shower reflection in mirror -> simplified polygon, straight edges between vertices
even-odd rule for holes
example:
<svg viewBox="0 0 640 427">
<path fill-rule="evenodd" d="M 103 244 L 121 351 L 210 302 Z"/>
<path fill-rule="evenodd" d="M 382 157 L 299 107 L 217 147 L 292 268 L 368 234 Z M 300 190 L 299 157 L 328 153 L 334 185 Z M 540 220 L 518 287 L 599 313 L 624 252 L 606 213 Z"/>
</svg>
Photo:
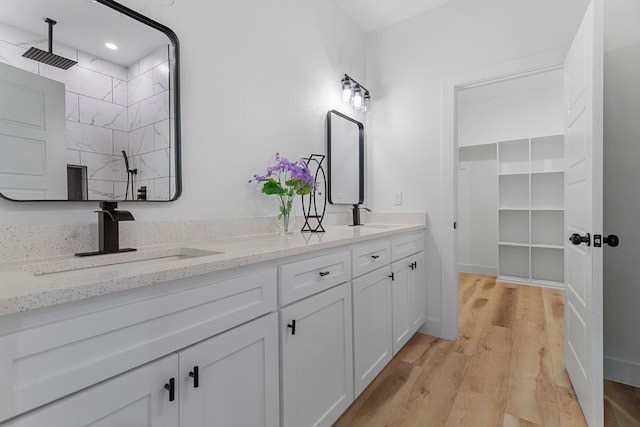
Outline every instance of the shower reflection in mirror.
<svg viewBox="0 0 640 427">
<path fill-rule="evenodd" d="M 45 91 L 41 102 L 50 104 L 51 111 L 60 110 L 65 112 L 55 119 L 62 123 L 51 123 L 55 114 L 47 115 L 45 135 L 36 138 L 38 144 L 26 144 L 28 130 L 1 140 L 0 145 L 5 161 L 0 163 L 0 193 L 12 199 L 123 200 L 171 200 L 176 193 L 174 128 L 173 115 L 170 111 L 171 84 L 169 71 L 173 60 L 173 51 L 166 36 L 158 31 L 155 49 L 132 63 L 122 65 L 107 61 L 93 53 L 85 52 L 56 40 L 54 48 L 56 55 L 41 49 L 25 57 L 27 49 L 32 43 L 46 49 L 47 38 L 0 22 L 0 62 L 0 81 L 0 91 L 6 100 L 7 91 L 3 87 L 19 85 L 24 88 L 35 79 L 58 82 L 61 89 L 52 89 L 57 95 L 50 97 Z M 45 64 L 58 56 L 78 62 L 66 70 Z M 36 186 L 32 177 L 36 175 L 55 184 Z M 28 120 L 40 121 L 45 129 L 44 109 L 42 105 L 40 116 Z M 42 158 L 58 152 L 56 164 Z M 32 116 L 37 110 L 20 96 Z M 51 125 L 60 129 L 54 138 L 48 132 Z M 57 18 L 56 30 L 61 29 L 65 22 Z M 33 158 L 39 159 L 39 165 L 32 166 Z M 8 117 L 15 123 L 23 118 Z M 25 168 L 38 169 L 25 174 Z M 45 60 L 34 60 L 37 53 Z M 7 122 L 7 117 L 0 117 L 0 122 Z M 22 166 L 14 165 L 21 160 Z"/>
</svg>

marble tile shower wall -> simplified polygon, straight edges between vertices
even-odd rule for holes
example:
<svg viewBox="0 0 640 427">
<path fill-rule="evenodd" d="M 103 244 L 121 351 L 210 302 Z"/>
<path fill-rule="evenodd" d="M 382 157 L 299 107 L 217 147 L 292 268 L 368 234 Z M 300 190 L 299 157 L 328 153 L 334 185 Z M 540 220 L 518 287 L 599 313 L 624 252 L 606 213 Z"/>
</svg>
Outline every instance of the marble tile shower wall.
<svg viewBox="0 0 640 427">
<path fill-rule="evenodd" d="M 168 199 L 170 192 L 170 143 L 169 98 L 169 78 L 166 48 L 156 51 L 127 68 L 58 43 L 54 43 L 54 53 L 79 61 L 77 65 L 65 71 L 24 58 L 20 56 L 32 45 L 47 51 L 47 40 L 13 27 L 0 25 L 0 61 L 24 70 L 64 83 L 67 137 L 66 155 L 68 164 L 87 166 L 88 199 L 123 199 L 126 191 L 127 175 L 122 150 L 126 151 L 130 159 L 130 168 L 138 168 L 138 173 L 135 178 L 135 195 L 139 187 L 147 185 L 147 199 Z"/>
<path fill-rule="evenodd" d="M 128 68 L 128 113 L 129 135 L 129 154 L 132 168 L 137 168 L 136 187 L 146 186 L 149 199 L 166 200 L 170 198 L 170 153 L 173 143 L 170 133 L 171 129 L 169 103 L 170 84 L 169 75 L 168 51 L 165 47 L 143 58 Z"/>
</svg>

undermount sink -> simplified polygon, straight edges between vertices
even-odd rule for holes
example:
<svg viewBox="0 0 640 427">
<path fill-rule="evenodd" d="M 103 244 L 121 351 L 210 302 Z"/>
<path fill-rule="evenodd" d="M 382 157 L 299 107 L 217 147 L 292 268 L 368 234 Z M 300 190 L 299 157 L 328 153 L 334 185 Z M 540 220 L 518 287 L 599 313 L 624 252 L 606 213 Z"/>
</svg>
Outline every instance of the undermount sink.
<svg viewBox="0 0 640 427">
<path fill-rule="evenodd" d="M 31 264 L 23 268 L 35 276 L 50 278 L 67 278 L 84 276 L 108 272 L 116 274 L 128 269 L 148 266 L 175 261 L 222 254 L 222 252 L 180 247 L 175 248 L 139 251 L 104 255 L 87 258 L 79 258 L 64 260 L 48 261 Z"/>
</svg>

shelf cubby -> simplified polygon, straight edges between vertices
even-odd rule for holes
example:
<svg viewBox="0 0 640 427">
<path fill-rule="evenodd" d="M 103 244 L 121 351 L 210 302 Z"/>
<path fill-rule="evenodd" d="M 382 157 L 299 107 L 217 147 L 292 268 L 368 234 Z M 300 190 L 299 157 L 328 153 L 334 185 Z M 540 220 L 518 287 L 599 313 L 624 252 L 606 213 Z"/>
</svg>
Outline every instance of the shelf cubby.
<svg viewBox="0 0 640 427">
<path fill-rule="evenodd" d="M 506 280 L 529 281 L 529 268 L 530 248 L 527 246 L 520 246 L 504 244 L 499 244 L 499 276 L 501 280 Z"/>
<path fill-rule="evenodd" d="M 561 210 L 531 210 L 531 244 L 548 245 L 555 245 L 562 246 L 564 243 L 564 212 Z"/>
<path fill-rule="evenodd" d="M 513 174 L 511 175 L 500 175 L 498 184 L 499 204 L 499 208 L 505 209 L 514 208 L 529 209 L 529 174 Z"/>
<path fill-rule="evenodd" d="M 523 173 L 527 173 L 529 169 L 529 140 L 525 139 L 520 140 L 502 141 L 498 142 L 498 150 L 499 154 L 498 161 L 499 168 L 498 173 L 502 174 Z"/>
<path fill-rule="evenodd" d="M 526 210 L 499 210 L 499 242 L 505 242 L 528 244 L 530 240 L 529 237 L 529 212 Z"/>
<path fill-rule="evenodd" d="M 545 285 L 562 285 L 564 281 L 564 250 L 561 248 L 547 248 L 531 247 L 531 278 L 532 282 Z"/>
<path fill-rule="evenodd" d="M 534 209 L 563 209 L 564 205 L 564 172 L 549 172 L 547 173 L 531 173 L 531 207 Z"/>
<path fill-rule="evenodd" d="M 531 140 L 531 172 L 541 172 L 564 171 L 564 139 L 562 135 L 556 135 L 547 137 L 533 138 Z"/>
</svg>

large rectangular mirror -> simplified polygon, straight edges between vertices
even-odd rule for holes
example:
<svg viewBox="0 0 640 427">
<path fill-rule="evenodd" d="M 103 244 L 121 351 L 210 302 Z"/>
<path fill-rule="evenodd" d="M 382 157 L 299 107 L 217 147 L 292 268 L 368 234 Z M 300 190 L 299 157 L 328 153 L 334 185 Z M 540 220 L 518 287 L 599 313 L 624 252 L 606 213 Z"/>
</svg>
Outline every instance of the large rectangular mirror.
<svg viewBox="0 0 640 427">
<path fill-rule="evenodd" d="M 6 4 L 0 17 L 0 196 L 12 200 L 78 200 L 111 201 L 134 200 L 165 201 L 177 199 L 181 193 L 178 42 L 176 35 L 168 28 L 110 0 L 20 0 Z"/>
<path fill-rule="evenodd" d="M 364 202 L 364 129 L 363 124 L 335 110 L 327 112 L 327 141 L 328 163 L 328 199 L 330 203 L 356 205 Z"/>
</svg>

